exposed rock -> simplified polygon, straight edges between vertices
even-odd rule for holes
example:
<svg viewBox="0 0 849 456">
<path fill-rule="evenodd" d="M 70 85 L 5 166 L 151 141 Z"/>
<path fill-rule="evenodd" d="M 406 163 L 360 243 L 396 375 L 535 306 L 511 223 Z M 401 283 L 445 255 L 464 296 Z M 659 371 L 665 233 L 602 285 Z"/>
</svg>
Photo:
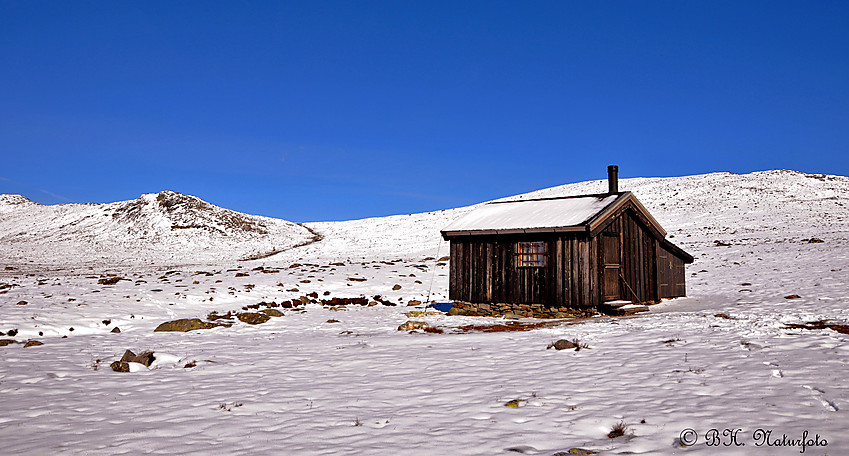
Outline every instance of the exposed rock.
<svg viewBox="0 0 849 456">
<path fill-rule="evenodd" d="M 557 350 L 571 349 L 575 349 L 579 346 L 570 341 L 564 339 L 560 339 L 552 344 L 549 348 L 553 347 Z"/>
<path fill-rule="evenodd" d="M 410 320 L 400 325 L 398 328 L 399 331 L 404 331 L 421 329 L 422 330 L 426 329 L 430 327 L 426 322 L 414 321 Z"/>
<path fill-rule="evenodd" d="M 111 369 L 116 372 L 130 372 L 129 364 L 126 362 L 119 361 L 115 361 L 110 364 Z"/>
<path fill-rule="evenodd" d="M 155 359 L 154 352 L 149 350 L 146 350 L 137 355 L 130 350 L 125 350 L 125 352 L 120 360 L 112 363 L 113 370 L 115 370 L 116 363 L 127 364 L 127 371 L 129 371 L 129 363 L 137 363 L 147 367 L 151 365 Z"/>
<path fill-rule="evenodd" d="M 228 311 L 226 314 L 220 315 L 215 311 L 213 311 L 207 315 L 207 319 L 211 321 L 220 320 L 218 319 L 232 320 L 233 316 L 232 317 L 232 312 Z"/>
<path fill-rule="evenodd" d="M 17 301 L 16 305 L 26 305 L 29 303 L 26 301 L 22 300 L 18 302 Z"/>
<path fill-rule="evenodd" d="M 30 340 L 29 342 L 28 340 L 24 346 L 24 348 L 28 348 L 28 347 L 44 345 L 42 342 L 35 340 Z"/>
<path fill-rule="evenodd" d="M 8 330 L 7 333 L 8 336 L 13 337 L 17 335 L 18 331 L 17 329 L 10 329 L 12 330 Z"/>
<path fill-rule="evenodd" d="M 248 324 L 255 325 L 264 323 L 270 320 L 271 317 L 263 313 L 244 312 L 244 313 L 237 314 L 237 318 L 241 321 Z"/>
<path fill-rule="evenodd" d="M 350 277 L 346 280 L 350 281 L 359 282 L 363 282 L 367 280 L 366 278 L 354 277 Z"/>
<path fill-rule="evenodd" d="M 450 260 L 450 257 L 448 256 L 445 256 L 441 257 L 436 261 L 441 262 L 445 262 Z"/>
<path fill-rule="evenodd" d="M 148 367 L 151 365 L 156 358 L 155 357 L 153 351 L 146 350 L 137 355 L 131 362 L 136 362 L 144 365 Z"/>
<path fill-rule="evenodd" d="M 271 317 L 281 317 L 285 315 L 277 309 L 264 309 L 259 311 Z"/>
<path fill-rule="evenodd" d="M 784 298 L 789 300 L 790 299 L 798 299 L 802 298 L 798 295 L 794 294 L 786 296 Z"/>
<path fill-rule="evenodd" d="M 411 300 L 408 302 L 408 306 L 418 306 L 422 304 L 422 302 L 418 300 Z"/>
<path fill-rule="evenodd" d="M 570 448 L 568 451 L 555 453 L 555 454 L 551 456 L 570 456 L 574 455 L 581 456 L 586 456 L 598 454 L 598 452 L 591 450 L 579 448 Z"/>
<path fill-rule="evenodd" d="M 112 333 L 121 333 L 121 330 L 117 326 L 110 331 Z"/>
<path fill-rule="evenodd" d="M 475 309 L 457 306 L 455 305 L 448 311 L 447 315 L 452 316 L 478 316 L 480 315 Z"/>
<path fill-rule="evenodd" d="M 335 297 L 328 300 L 321 300 L 322 305 L 336 306 L 359 305 L 363 306 L 368 305 L 368 299 L 364 297 L 350 298 L 343 298 Z"/>
<path fill-rule="evenodd" d="M 203 329 L 210 329 L 219 326 L 225 326 L 223 325 L 202 321 L 199 319 L 195 318 L 193 319 L 180 319 L 163 323 L 158 326 L 154 331 L 155 332 L 171 331 L 184 332 Z"/>
<path fill-rule="evenodd" d="M 116 284 L 120 281 L 122 280 L 126 280 L 126 279 L 119 277 L 110 277 L 106 278 L 102 278 L 98 280 L 98 284 L 103 285 L 112 285 Z"/>
<path fill-rule="evenodd" d="M 397 284 L 395 284 L 392 289 L 394 291 L 400 290 L 402 288 L 401 285 Z"/>
<path fill-rule="evenodd" d="M 0 347 L 3 347 L 9 345 L 18 343 L 18 342 L 12 339 L 0 339 Z"/>
<path fill-rule="evenodd" d="M 136 357 L 135 353 L 128 349 L 129 350 L 125 350 L 125 352 L 122 357 L 120 361 L 123 362 L 127 362 L 134 361 Z"/>
</svg>

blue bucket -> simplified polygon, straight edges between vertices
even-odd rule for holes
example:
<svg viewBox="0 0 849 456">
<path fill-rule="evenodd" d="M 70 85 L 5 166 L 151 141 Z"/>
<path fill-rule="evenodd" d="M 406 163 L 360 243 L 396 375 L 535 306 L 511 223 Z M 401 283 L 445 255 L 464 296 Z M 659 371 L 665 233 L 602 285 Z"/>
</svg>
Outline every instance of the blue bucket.
<svg viewBox="0 0 849 456">
<path fill-rule="evenodd" d="M 445 312 L 446 313 L 450 311 L 453 306 L 453 302 L 440 302 L 442 303 L 430 304 L 429 306 L 441 312 Z"/>
</svg>

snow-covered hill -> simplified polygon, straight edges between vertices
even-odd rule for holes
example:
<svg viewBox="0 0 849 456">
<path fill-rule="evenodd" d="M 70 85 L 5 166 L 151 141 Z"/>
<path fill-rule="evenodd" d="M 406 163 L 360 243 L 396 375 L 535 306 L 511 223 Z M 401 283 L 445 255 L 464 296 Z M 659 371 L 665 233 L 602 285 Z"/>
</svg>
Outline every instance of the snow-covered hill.
<svg viewBox="0 0 849 456">
<path fill-rule="evenodd" d="M 672 240 L 683 247 L 698 249 L 717 240 L 751 243 L 817 237 L 845 237 L 849 228 L 849 176 L 814 175 L 784 170 L 772 170 L 741 175 L 730 173 L 716 173 L 681 177 L 620 179 L 620 190 L 633 192 L 668 232 Z M 476 206 L 441 211 L 339 222 L 310 223 L 305 225 L 323 234 L 323 242 L 287 252 L 281 258 L 337 257 L 363 259 L 433 256 L 447 252 L 447 243 L 442 242 L 438 231 Z M 554 187 L 501 199 L 506 200 L 602 193 L 607 190 L 607 180 L 597 180 Z"/>
<path fill-rule="evenodd" d="M 215 206 L 196 197 L 168 191 L 155 194 L 145 194 L 134 200 L 103 204 L 66 204 L 45 206 L 32 202 L 20 195 L 0 195 L 0 257 L 8 265 L 15 265 L 30 269 L 42 267 L 59 268 L 158 265 L 158 266 L 220 262 L 262 256 L 309 242 L 315 237 L 306 227 L 286 221 L 244 214 Z"/>
<path fill-rule="evenodd" d="M 283 252 L 271 258 L 277 261 L 412 258 L 447 254 L 447 243 L 442 242 L 438 231 L 476 206 L 423 213 L 347 221 L 298 224 L 272 218 L 253 216 L 217 207 L 198 198 L 166 191 L 142 196 L 135 200 L 105 204 L 70 204 L 43 206 L 18 195 L 0 195 L 0 260 L 18 266 L 85 267 L 210 264 L 267 256 L 274 252 Z M 672 240 L 683 247 L 698 249 L 716 240 L 748 243 L 819 237 L 844 237 L 849 220 L 849 177 L 806 174 L 794 171 L 774 170 L 742 175 L 722 173 L 666 178 L 620 179 L 620 189 L 633 192 L 669 233 Z M 549 188 L 503 199 L 518 199 L 600 193 L 608 188 L 605 179 Z M 323 239 L 311 244 L 319 233 Z"/>
<path fill-rule="evenodd" d="M 570 454 L 733 455 L 849 455 L 849 385 L 846 381 L 849 348 L 849 178 L 776 170 L 741 175 L 718 173 L 696 176 L 620 180 L 620 189 L 633 191 L 678 244 L 697 258 L 687 269 L 687 297 L 664 301 L 633 317 L 568 320 L 524 332 L 483 332 L 463 326 L 506 325 L 502 318 L 412 314 L 406 304 L 447 298 L 447 246 L 438 231 L 470 208 L 302 226 L 218 209 L 191 197 L 167 193 L 106 205 L 40 206 L 18 196 L 0 196 L 0 281 L 0 438 L 7 453 L 28 455 L 195 454 L 276 455 Z M 317 302 L 284 311 L 260 326 L 233 319 L 233 326 L 181 333 L 153 332 L 162 321 L 263 308 L 275 302 L 375 296 L 396 306 L 328 306 Z M 153 350 L 157 358 L 150 370 L 139 363 L 131 373 L 115 373 L 108 366 L 126 351 Z M 510 198 L 602 193 L 607 185 L 602 180 L 565 185 Z M 409 318 L 427 322 L 445 333 L 397 331 Z M 578 351 L 545 349 L 556 339 L 578 340 L 589 348 Z M 290 247 L 273 256 L 242 262 L 244 256 Z M 609 432 L 620 422 L 626 427 L 624 436 L 610 439 Z M 322 240 L 294 248 L 313 237 L 306 227 L 322 235 Z M 737 431 L 735 447 L 723 430 Z"/>
</svg>

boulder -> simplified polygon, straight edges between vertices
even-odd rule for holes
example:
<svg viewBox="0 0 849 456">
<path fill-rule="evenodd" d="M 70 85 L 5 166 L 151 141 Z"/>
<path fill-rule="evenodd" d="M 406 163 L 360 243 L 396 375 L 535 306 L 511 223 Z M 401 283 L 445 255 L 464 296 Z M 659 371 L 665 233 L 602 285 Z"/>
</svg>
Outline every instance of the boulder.
<svg viewBox="0 0 849 456">
<path fill-rule="evenodd" d="M 248 324 L 255 325 L 264 323 L 270 320 L 270 316 L 263 313 L 244 312 L 244 313 L 237 314 L 237 318 L 241 321 Z"/>
<path fill-rule="evenodd" d="M 26 348 L 36 346 L 45 345 L 41 342 L 36 340 L 30 340 L 29 342 L 28 340 L 24 346 L 24 348 Z"/>
<path fill-rule="evenodd" d="M 271 317 L 281 317 L 285 315 L 277 309 L 262 309 L 264 310 L 260 310 L 260 312 Z"/>
<path fill-rule="evenodd" d="M 578 347 L 579 346 L 570 341 L 564 339 L 560 339 L 552 344 L 553 345 L 551 346 L 557 350 L 570 349 L 574 349 Z"/>
<path fill-rule="evenodd" d="M 111 369 L 116 372 L 130 372 L 129 364 L 126 362 L 119 361 L 115 361 L 110 364 Z"/>
<path fill-rule="evenodd" d="M 116 326 L 116 327 L 111 330 L 110 332 L 113 333 L 119 333 L 122 331 L 119 329 L 120 328 Z"/>
<path fill-rule="evenodd" d="M 98 284 L 103 285 L 112 285 L 116 284 L 120 281 L 123 280 L 127 280 L 120 277 L 110 277 L 108 278 L 102 278 L 98 280 Z"/>
<path fill-rule="evenodd" d="M 398 328 L 399 331 L 404 331 L 415 330 L 419 329 L 424 330 L 430 327 L 426 322 L 414 321 L 410 320 L 400 325 Z"/>
<path fill-rule="evenodd" d="M 202 329 L 210 329 L 220 325 L 202 321 L 199 319 L 196 318 L 192 319 L 180 319 L 163 323 L 158 326 L 154 331 L 155 332 L 173 331 L 180 332 L 185 332 Z"/>
<path fill-rule="evenodd" d="M 156 358 L 155 357 L 153 351 L 146 350 L 137 355 L 133 360 L 129 360 L 128 362 L 136 362 L 144 365 L 149 368 L 150 366 Z"/>
</svg>

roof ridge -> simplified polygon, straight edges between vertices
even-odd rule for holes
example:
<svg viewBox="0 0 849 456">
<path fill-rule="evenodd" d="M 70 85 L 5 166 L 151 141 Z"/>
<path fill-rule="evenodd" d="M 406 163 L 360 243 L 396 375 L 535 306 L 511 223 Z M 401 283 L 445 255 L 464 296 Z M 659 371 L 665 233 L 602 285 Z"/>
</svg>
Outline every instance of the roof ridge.
<svg viewBox="0 0 849 456">
<path fill-rule="evenodd" d="M 614 195 L 620 196 L 631 192 L 625 191 L 612 193 L 604 193 L 580 195 L 574 195 L 554 197 L 549 197 L 525 199 L 505 200 L 491 201 L 484 204 L 497 204 L 512 203 L 523 202 L 540 201 L 551 200 L 572 199 L 593 197 L 602 198 Z"/>
</svg>

